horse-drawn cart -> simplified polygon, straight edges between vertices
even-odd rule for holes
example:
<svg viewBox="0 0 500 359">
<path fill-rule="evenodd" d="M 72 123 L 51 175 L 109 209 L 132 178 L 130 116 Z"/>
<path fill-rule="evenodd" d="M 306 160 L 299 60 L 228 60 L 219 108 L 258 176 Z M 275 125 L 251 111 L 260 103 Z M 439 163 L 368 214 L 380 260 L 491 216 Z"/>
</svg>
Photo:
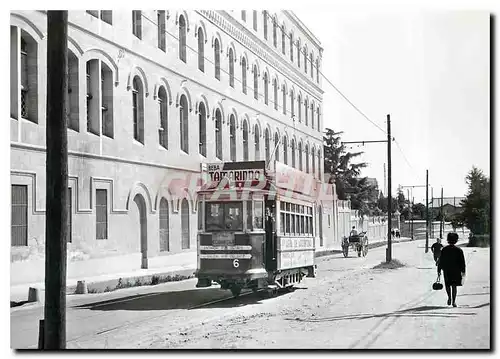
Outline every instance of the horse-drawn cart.
<svg viewBox="0 0 500 359">
<path fill-rule="evenodd" d="M 358 257 L 361 257 L 361 255 L 366 256 L 368 251 L 368 237 L 366 236 L 366 232 L 362 232 L 357 235 L 346 237 L 343 238 L 342 249 L 344 257 L 348 257 L 349 247 L 358 252 Z"/>
</svg>

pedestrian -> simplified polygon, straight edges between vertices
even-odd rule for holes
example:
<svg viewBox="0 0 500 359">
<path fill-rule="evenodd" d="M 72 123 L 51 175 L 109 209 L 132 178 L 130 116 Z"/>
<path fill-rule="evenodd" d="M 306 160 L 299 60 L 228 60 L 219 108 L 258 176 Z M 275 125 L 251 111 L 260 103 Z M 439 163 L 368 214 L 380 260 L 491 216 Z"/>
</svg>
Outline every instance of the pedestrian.
<svg viewBox="0 0 500 359">
<path fill-rule="evenodd" d="M 391 238 L 394 239 L 395 235 L 395 230 L 393 229 L 391 229 Z"/>
<path fill-rule="evenodd" d="M 436 266 L 438 265 L 438 262 L 443 246 L 441 243 L 441 238 L 437 237 L 436 241 L 431 247 L 431 252 L 433 253 L 434 259 Z"/>
<path fill-rule="evenodd" d="M 463 250 L 455 245 L 458 241 L 458 233 L 452 232 L 447 234 L 447 241 L 450 245 L 445 246 L 441 251 L 438 263 L 438 273 L 440 276 L 441 270 L 444 272 L 444 279 L 446 291 L 448 298 L 447 305 L 453 304 L 453 307 L 456 307 L 457 286 L 462 286 L 462 278 L 465 276 L 466 266 Z"/>
</svg>

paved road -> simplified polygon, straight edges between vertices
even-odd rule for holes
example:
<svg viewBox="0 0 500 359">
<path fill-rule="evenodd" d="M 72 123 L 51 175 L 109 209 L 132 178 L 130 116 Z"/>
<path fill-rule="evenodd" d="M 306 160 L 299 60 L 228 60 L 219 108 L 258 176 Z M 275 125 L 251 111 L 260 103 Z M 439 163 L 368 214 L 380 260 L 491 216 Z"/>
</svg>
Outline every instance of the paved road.
<svg viewBox="0 0 500 359">
<path fill-rule="evenodd" d="M 67 315 L 68 348 L 426 348 L 488 348 L 490 331 L 489 322 L 490 310 L 489 249 L 464 248 L 468 262 L 467 284 L 459 290 L 458 309 L 446 306 L 446 294 L 429 289 L 436 274 L 431 253 L 425 254 L 422 241 L 394 244 L 392 256 L 407 264 L 403 268 L 388 270 L 372 268 L 385 260 L 385 247 L 370 250 L 366 258 L 351 257 L 343 258 L 341 254 L 318 258 L 319 276 L 314 279 L 306 278 L 294 292 L 282 294 L 275 298 L 265 298 L 261 295 L 251 293 L 236 299 L 222 300 L 230 297 L 229 292 L 214 288 L 195 289 L 195 280 L 138 288 L 131 288 L 109 293 L 70 297 Z M 11 309 L 11 347 L 16 348 L 37 348 L 38 321 L 42 316 L 42 307 L 32 306 Z M 207 306 L 202 304 L 217 301 Z"/>
</svg>

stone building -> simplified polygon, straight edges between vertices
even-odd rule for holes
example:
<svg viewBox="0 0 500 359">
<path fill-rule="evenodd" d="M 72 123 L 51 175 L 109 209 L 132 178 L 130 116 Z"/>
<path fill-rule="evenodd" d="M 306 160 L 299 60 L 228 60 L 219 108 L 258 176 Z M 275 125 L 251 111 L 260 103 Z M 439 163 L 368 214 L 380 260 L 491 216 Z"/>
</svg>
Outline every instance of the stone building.
<svg viewBox="0 0 500 359">
<path fill-rule="evenodd" d="M 197 205 L 195 190 L 202 163 L 269 159 L 278 144 L 274 159 L 314 175 L 319 180 L 323 180 L 321 44 L 293 12 L 176 10 L 136 11 L 87 10 L 69 11 L 68 48 L 68 130 L 70 211 L 68 247 L 68 276 L 72 277 L 163 266 L 192 260 L 196 251 Z M 45 211 L 45 157 L 47 16 L 45 11 L 12 11 L 10 15 L 10 54 L 11 90 L 10 113 L 12 209 L 11 263 L 13 284 L 42 280 L 44 275 Z M 333 226 L 329 217 L 321 222 L 326 247 Z M 328 204 L 317 213 L 327 213 L 332 206 Z"/>
</svg>

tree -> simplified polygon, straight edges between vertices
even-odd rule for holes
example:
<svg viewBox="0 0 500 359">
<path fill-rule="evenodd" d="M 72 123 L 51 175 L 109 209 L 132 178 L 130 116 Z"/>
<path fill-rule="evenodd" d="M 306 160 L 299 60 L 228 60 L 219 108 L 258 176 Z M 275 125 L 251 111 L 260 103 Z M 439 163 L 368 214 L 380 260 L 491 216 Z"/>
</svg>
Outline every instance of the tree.
<svg viewBox="0 0 500 359">
<path fill-rule="evenodd" d="M 466 177 L 466 183 L 468 186 L 468 191 L 465 200 L 462 200 L 461 203 L 463 210 L 461 214 L 458 218 L 463 219 L 463 223 L 475 234 L 490 234 L 490 223 L 491 219 L 490 212 L 490 179 L 484 175 L 482 171 L 473 166 Z"/>
</svg>

